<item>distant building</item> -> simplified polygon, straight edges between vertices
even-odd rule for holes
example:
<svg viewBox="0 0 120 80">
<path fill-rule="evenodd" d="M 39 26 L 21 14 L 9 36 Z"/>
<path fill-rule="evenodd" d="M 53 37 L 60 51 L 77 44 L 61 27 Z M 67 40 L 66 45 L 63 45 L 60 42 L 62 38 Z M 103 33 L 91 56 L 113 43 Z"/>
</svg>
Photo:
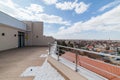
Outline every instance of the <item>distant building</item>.
<svg viewBox="0 0 120 80">
<path fill-rule="evenodd" d="M 54 38 L 53 37 L 49 37 L 43 36 L 43 22 L 39 22 L 25 21 L 20 21 L 2 12 L 0 12 L 0 51 L 1 51 L 14 48 L 28 46 L 47 46 L 49 42 L 53 42 L 54 40 Z"/>
</svg>

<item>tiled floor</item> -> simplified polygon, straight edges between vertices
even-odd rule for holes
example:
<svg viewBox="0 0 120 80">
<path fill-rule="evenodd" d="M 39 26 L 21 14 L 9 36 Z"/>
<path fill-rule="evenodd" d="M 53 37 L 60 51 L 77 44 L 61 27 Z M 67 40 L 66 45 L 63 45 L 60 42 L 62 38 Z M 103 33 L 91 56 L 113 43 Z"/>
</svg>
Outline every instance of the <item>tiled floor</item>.
<svg viewBox="0 0 120 80">
<path fill-rule="evenodd" d="M 43 61 L 44 63 L 45 57 L 40 57 L 41 54 L 45 54 L 49 52 L 47 52 L 47 47 L 24 47 L 26 48 L 22 48 L 10 50 L 2 52 L 0 52 L 0 80 L 33 80 L 34 76 L 32 77 L 28 77 L 24 78 L 20 77 L 21 73 L 27 68 L 31 66 L 38 66 L 42 65 Z"/>
</svg>

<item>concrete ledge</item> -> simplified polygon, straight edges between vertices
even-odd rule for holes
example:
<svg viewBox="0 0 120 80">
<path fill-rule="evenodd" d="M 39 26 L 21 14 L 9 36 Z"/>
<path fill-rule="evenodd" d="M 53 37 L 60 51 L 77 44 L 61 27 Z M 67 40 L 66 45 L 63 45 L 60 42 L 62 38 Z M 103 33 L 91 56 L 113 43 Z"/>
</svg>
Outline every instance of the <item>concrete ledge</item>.
<svg viewBox="0 0 120 80">
<path fill-rule="evenodd" d="M 82 76 L 78 73 L 74 71 L 68 67 L 63 64 L 59 62 L 53 58 L 49 56 L 48 58 L 48 62 L 62 75 L 65 79 L 66 80 L 88 80 L 86 78 Z"/>
</svg>

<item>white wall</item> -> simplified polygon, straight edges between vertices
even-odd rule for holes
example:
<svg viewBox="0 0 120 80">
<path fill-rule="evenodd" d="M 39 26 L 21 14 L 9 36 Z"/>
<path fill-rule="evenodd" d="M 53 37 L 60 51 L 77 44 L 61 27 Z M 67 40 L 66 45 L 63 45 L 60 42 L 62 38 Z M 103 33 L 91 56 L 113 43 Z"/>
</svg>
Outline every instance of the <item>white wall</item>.
<svg viewBox="0 0 120 80">
<path fill-rule="evenodd" d="M 53 42 L 54 40 L 54 38 L 49 36 L 50 37 L 44 36 L 43 36 L 39 43 L 41 46 L 48 46 L 48 44 Z"/>
<path fill-rule="evenodd" d="M 10 49 L 19 47 L 18 46 L 18 30 L 10 27 L 8 27 L 4 25 L 0 25 L 0 51 Z M 5 36 L 2 36 L 2 33 L 5 33 Z M 16 37 L 14 36 L 16 33 Z"/>
<path fill-rule="evenodd" d="M 43 31 L 43 22 L 33 22 L 33 45 L 36 46 L 36 45 L 40 45 L 41 39 L 42 41 Z"/>
<path fill-rule="evenodd" d="M 39 22 L 25 21 L 23 22 L 16 19 L 0 11 L 0 51 L 10 49 L 19 47 L 18 46 L 18 31 L 21 31 L 26 33 L 25 35 L 26 41 L 25 39 L 25 44 L 29 46 L 47 46 L 49 42 L 50 42 L 54 40 L 52 37 L 49 37 L 43 36 L 43 22 Z M 2 33 L 5 33 L 5 36 L 2 36 Z M 14 36 L 16 33 L 16 37 Z"/>
<path fill-rule="evenodd" d="M 43 22 L 35 22 L 29 21 L 25 21 L 23 22 L 27 24 L 27 28 L 28 40 L 26 42 L 27 44 L 25 45 L 32 46 L 47 46 L 49 42 L 53 42 L 55 40 L 51 37 L 49 37 L 43 36 Z"/>
<path fill-rule="evenodd" d="M 21 21 L 18 20 L 0 11 L 0 24 L 4 24 L 9 26 L 10 27 L 18 28 L 19 29 L 26 30 L 26 24 Z"/>
<path fill-rule="evenodd" d="M 51 37 L 49 37 L 43 36 L 43 22 L 33 22 L 33 45 L 36 46 L 48 46 L 48 43 L 53 42 L 55 40 Z M 37 36 L 38 36 L 38 37 L 37 38 Z"/>
<path fill-rule="evenodd" d="M 33 37 L 32 39 L 33 33 L 33 29 L 32 24 L 33 26 L 32 21 L 25 21 L 23 22 L 27 24 L 26 29 L 27 29 L 26 32 L 27 30 L 25 37 L 26 35 L 25 44 L 27 46 L 32 46 L 32 41 Z"/>
<path fill-rule="evenodd" d="M 33 22 L 32 26 L 33 24 L 33 34 L 36 35 L 43 36 L 43 22 Z"/>
</svg>

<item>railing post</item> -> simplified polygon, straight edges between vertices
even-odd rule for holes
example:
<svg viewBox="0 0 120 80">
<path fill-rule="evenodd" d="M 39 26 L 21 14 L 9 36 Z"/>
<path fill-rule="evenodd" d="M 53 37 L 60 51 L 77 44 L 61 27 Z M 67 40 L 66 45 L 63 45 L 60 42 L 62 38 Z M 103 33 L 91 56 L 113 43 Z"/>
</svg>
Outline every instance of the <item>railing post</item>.
<svg viewBox="0 0 120 80">
<path fill-rule="evenodd" d="M 48 44 L 49 48 L 49 56 L 50 54 L 50 43 Z"/>
<path fill-rule="evenodd" d="M 78 53 L 76 51 L 76 63 L 75 70 L 77 73 L 78 69 Z"/>
<path fill-rule="evenodd" d="M 57 47 L 58 59 L 57 59 L 59 62 L 59 46 L 57 46 Z"/>
</svg>

